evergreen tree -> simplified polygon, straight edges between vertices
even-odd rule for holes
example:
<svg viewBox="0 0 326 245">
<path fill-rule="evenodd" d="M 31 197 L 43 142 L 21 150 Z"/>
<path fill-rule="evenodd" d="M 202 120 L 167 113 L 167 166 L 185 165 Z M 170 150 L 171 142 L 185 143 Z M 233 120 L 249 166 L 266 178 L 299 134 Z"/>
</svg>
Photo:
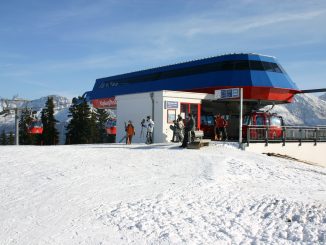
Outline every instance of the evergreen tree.
<svg viewBox="0 0 326 245">
<path fill-rule="evenodd" d="M 31 116 L 31 110 L 30 110 L 27 108 L 26 108 L 22 110 L 21 116 L 19 122 L 19 143 L 23 145 L 27 145 L 34 144 L 34 136 L 28 133 L 28 128 L 32 121 L 33 120 Z"/>
<path fill-rule="evenodd" d="M 0 136 L 0 144 L 3 145 L 7 145 L 7 139 L 6 135 L 5 130 L 3 130 Z"/>
<path fill-rule="evenodd" d="M 99 136 L 99 143 L 103 143 L 107 141 L 106 123 L 107 123 L 109 116 L 108 112 L 104 109 L 96 109 L 95 113 L 96 113 L 97 128 Z"/>
<path fill-rule="evenodd" d="M 54 108 L 53 97 L 48 97 L 46 104 L 41 113 L 41 119 L 43 126 L 43 133 L 41 137 L 42 140 L 44 145 L 54 145 L 58 143 L 59 138 L 59 134 L 55 126 L 58 121 L 55 119 L 54 114 Z"/>
<path fill-rule="evenodd" d="M 7 140 L 7 143 L 10 145 L 14 145 L 15 139 L 14 135 L 12 131 L 10 131 L 9 136 Z"/>
<path fill-rule="evenodd" d="M 92 143 L 93 139 L 91 137 L 91 130 L 92 124 L 91 113 L 90 108 L 85 99 L 79 97 L 73 99 L 71 107 L 69 109 L 69 115 L 67 116 L 72 118 L 66 128 L 67 129 L 66 138 L 66 144 L 81 144 Z"/>
<path fill-rule="evenodd" d="M 90 142 L 88 143 L 99 143 L 100 141 L 100 136 L 97 123 L 97 116 L 96 112 L 92 111 L 91 110 L 90 127 Z"/>
</svg>

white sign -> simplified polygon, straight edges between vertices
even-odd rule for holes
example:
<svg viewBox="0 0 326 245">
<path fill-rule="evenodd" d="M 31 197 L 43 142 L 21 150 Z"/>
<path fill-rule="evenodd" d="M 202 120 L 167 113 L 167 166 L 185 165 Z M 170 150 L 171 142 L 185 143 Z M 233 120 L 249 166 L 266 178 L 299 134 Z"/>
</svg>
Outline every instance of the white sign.
<svg viewBox="0 0 326 245">
<path fill-rule="evenodd" d="M 178 101 L 165 101 L 165 109 L 177 109 L 178 107 Z"/>
<path fill-rule="evenodd" d="M 215 99 L 222 99 L 239 98 L 240 96 L 240 89 L 238 88 L 229 88 L 231 89 L 227 89 L 215 90 Z"/>
</svg>

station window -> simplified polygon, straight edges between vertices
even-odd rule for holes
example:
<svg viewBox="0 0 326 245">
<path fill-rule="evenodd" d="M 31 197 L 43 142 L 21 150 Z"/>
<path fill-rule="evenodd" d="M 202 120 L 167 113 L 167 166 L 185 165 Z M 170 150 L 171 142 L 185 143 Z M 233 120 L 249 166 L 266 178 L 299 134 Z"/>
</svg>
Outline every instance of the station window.
<svg viewBox="0 0 326 245">
<path fill-rule="evenodd" d="M 249 67 L 249 61 L 243 60 L 245 61 L 235 61 L 235 64 L 234 69 L 237 70 L 247 70 L 251 69 Z"/>
<path fill-rule="evenodd" d="M 264 70 L 264 69 L 263 65 L 261 61 L 250 61 L 250 69 L 253 70 Z"/>
</svg>

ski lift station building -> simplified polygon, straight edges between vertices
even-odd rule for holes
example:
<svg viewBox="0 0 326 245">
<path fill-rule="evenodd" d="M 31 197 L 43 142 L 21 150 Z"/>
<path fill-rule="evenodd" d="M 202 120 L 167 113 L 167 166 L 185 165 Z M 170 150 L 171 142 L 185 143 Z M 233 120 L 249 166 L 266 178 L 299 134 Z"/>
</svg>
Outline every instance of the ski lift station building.
<svg viewBox="0 0 326 245">
<path fill-rule="evenodd" d="M 117 126 L 117 141 L 125 136 L 124 123 L 131 119 L 137 132 L 132 142 L 144 142 L 145 139 L 141 137 L 141 121 L 149 115 L 153 118 L 155 123 L 154 134 L 154 143 L 160 143 L 169 141 L 173 138 L 170 126 L 179 114 L 186 118 L 188 113 L 194 114 L 196 119 L 196 127 L 200 128 L 201 124 L 210 116 L 218 112 L 224 115 L 229 115 L 231 119 L 239 120 L 239 99 L 218 101 L 214 97 L 214 90 L 232 88 L 243 88 L 244 113 L 268 105 L 291 102 L 294 95 L 300 91 L 274 57 L 250 53 L 248 54 L 232 54 L 213 57 L 156 68 L 97 79 L 92 91 L 86 92 L 85 96 L 92 101 L 95 107 L 111 108 L 116 106 Z"/>
</svg>

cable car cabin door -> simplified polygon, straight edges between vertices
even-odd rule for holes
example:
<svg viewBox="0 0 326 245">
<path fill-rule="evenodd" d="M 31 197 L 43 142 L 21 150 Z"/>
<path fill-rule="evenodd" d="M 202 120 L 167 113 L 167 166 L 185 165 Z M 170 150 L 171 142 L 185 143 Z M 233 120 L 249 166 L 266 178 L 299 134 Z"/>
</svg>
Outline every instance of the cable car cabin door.
<svg viewBox="0 0 326 245">
<path fill-rule="evenodd" d="M 201 104 L 195 103 L 185 103 L 181 102 L 180 105 L 180 113 L 183 119 L 189 118 L 188 117 L 189 113 L 190 113 L 194 116 L 196 125 L 195 125 L 197 130 L 200 129 L 201 124 L 200 120 L 201 116 Z"/>
</svg>

